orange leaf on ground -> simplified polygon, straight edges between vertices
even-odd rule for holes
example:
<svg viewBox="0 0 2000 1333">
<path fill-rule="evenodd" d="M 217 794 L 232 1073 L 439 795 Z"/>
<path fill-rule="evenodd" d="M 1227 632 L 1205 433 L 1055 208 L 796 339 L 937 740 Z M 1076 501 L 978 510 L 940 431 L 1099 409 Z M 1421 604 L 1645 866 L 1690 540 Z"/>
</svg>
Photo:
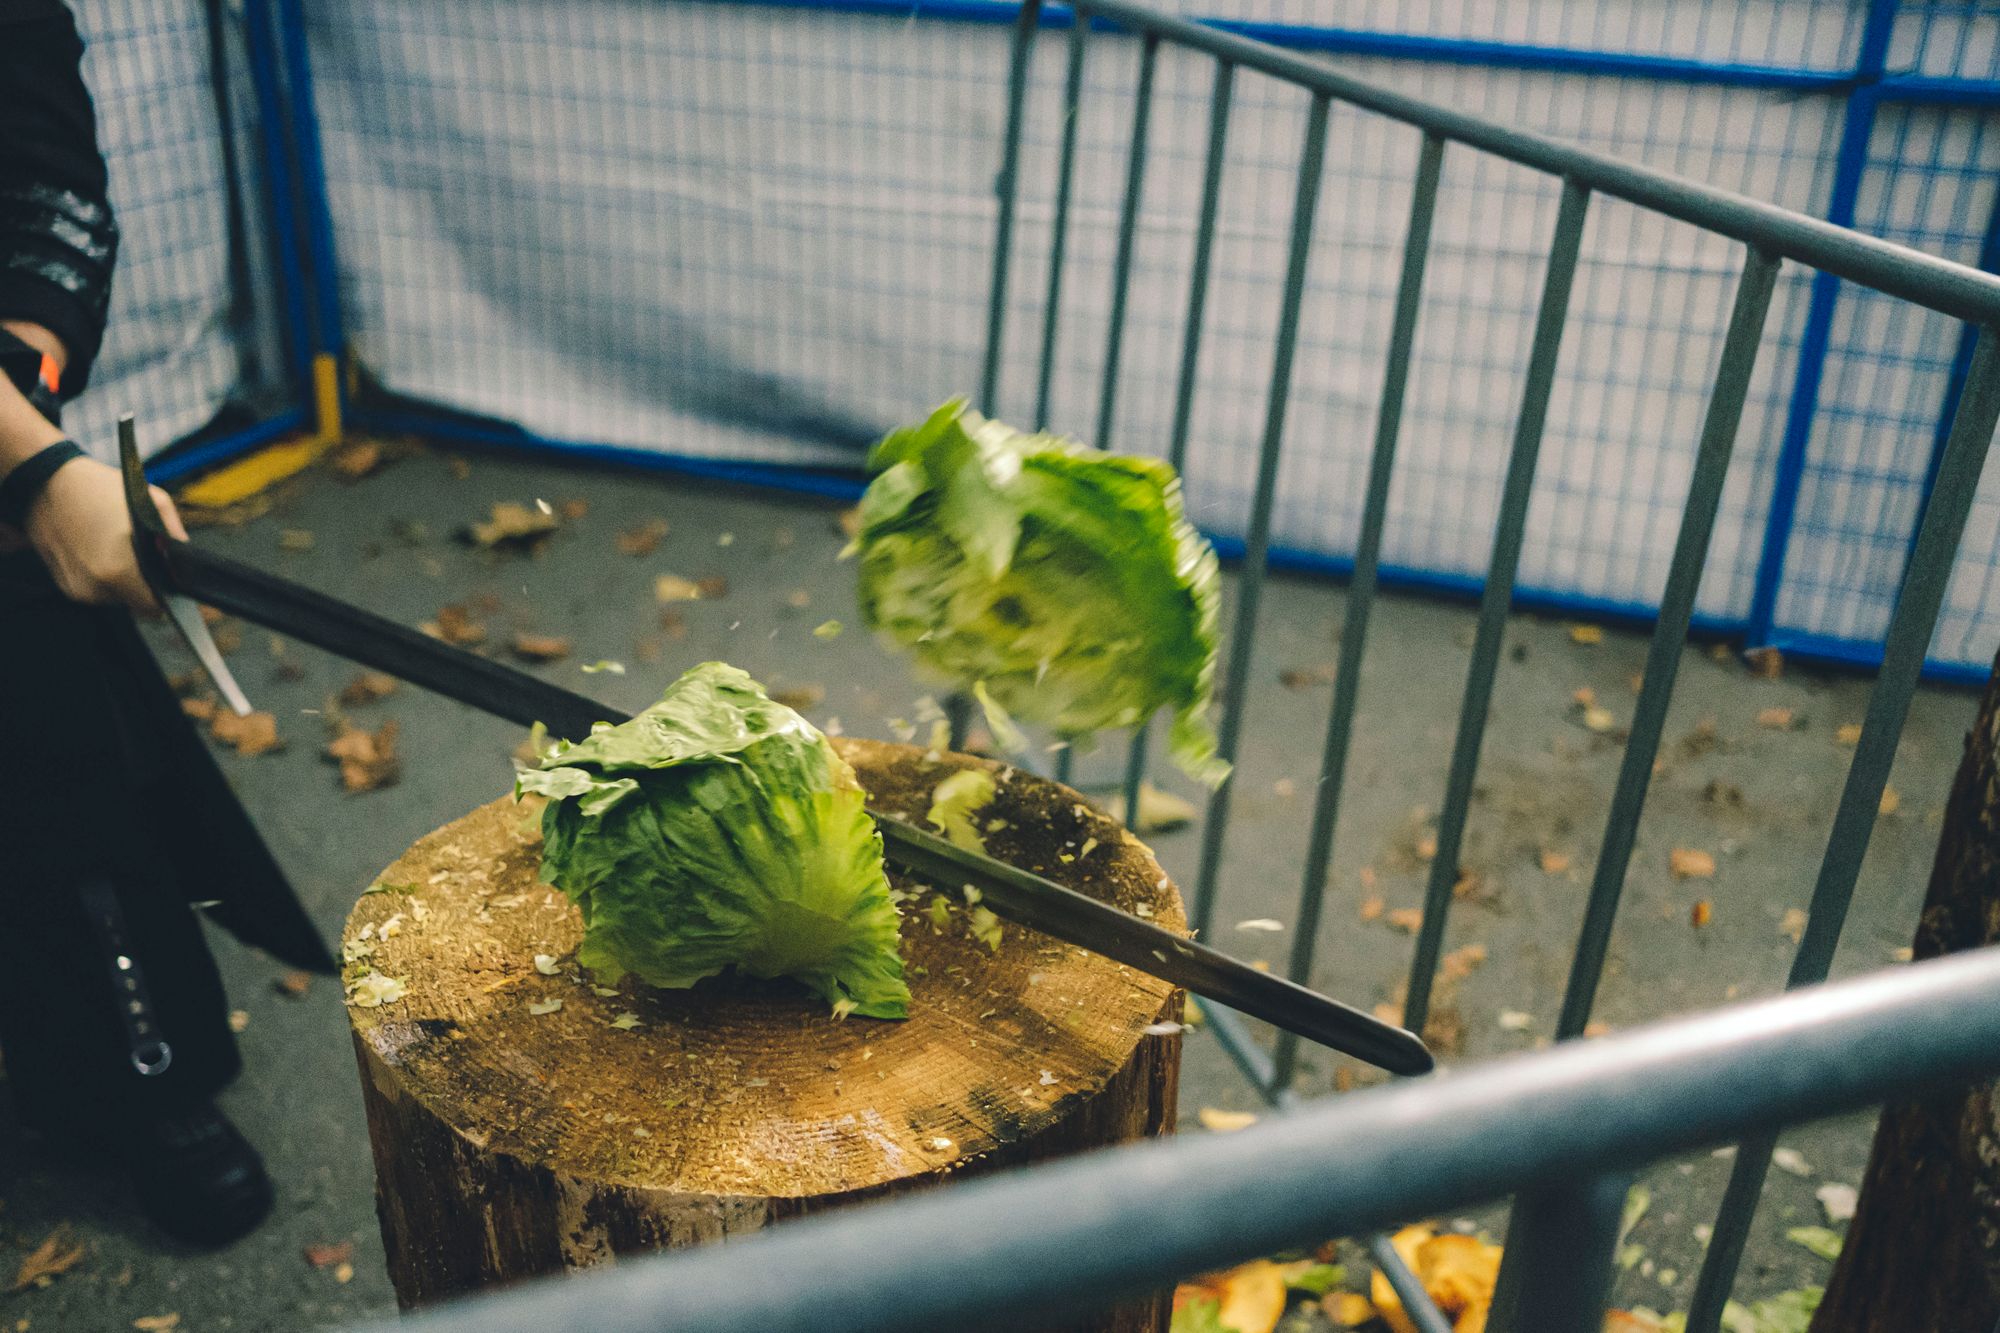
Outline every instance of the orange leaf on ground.
<svg viewBox="0 0 2000 1333">
<path fill-rule="evenodd" d="M 313 1268 L 324 1268 L 351 1260 L 354 1247 L 352 1242 L 344 1240 L 339 1242 L 307 1244 L 303 1250 L 303 1257 Z"/>
<path fill-rule="evenodd" d="M 211 735 L 219 742 L 232 746 L 239 755 L 248 757 L 259 755 L 279 749 L 282 743 L 277 731 L 274 717 L 270 712 L 259 711 L 240 717 L 228 710 L 217 709 L 210 720 Z"/>
<path fill-rule="evenodd" d="M 350 480 L 356 480 L 374 471 L 382 463 L 382 446 L 374 441 L 362 440 L 344 445 L 332 454 L 330 462 L 335 471 Z"/>
<path fill-rule="evenodd" d="M 518 632 L 513 636 L 510 646 L 515 655 L 529 662 L 547 662 L 559 660 L 569 655 L 572 649 L 572 642 L 567 636 L 534 634 L 526 632 Z"/>
<path fill-rule="evenodd" d="M 433 619 L 420 627 L 425 633 L 457 646 L 467 647 L 482 643 L 486 637 L 486 629 L 462 605 L 452 604 L 440 608 Z"/>
<path fill-rule="evenodd" d="M 312 974 L 301 970 L 294 970 L 285 973 L 274 981 L 274 989 L 280 993 L 295 998 L 303 997 L 309 992 L 312 980 Z"/>
<path fill-rule="evenodd" d="M 1669 862 L 1670 873 L 1677 879 L 1705 879 L 1714 877 L 1717 868 L 1714 856 L 1705 850 L 1685 848 L 1675 848 L 1670 851 Z"/>
<path fill-rule="evenodd" d="M 1704 928 L 1711 922 L 1713 909 L 1709 899 L 1699 899 L 1693 905 L 1690 912 L 1690 925 L 1695 928 Z"/>
<path fill-rule="evenodd" d="M 31 1287 L 43 1287 L 80 1264 L 87 1254 L 85 1245 L 74 1237 L 67 1225 L 60 1225 L 22 1260 L 9 1291 L 16 1294 Z"/>
<path fill-rule="evenodd" d="M 1763 647 L 1751 650 L 1745 654 L 1746 661 L 1755 675 L 1765 679 L 1777 679 L 1782 675 L 1784 662 L 1782 654 L 1778 649 L 1771 647 Z"/>
<path fill-rule="evenodd" d="M 1559 875 L 1568 871 L 1573 861 L 1569 853 L 1545 848 L 1538 853 L 1538 861 L 1543 873 L 1550 875 Z"/>
<path fill-rule="evenodd" d="M 616 547 L 622 554 L 632 557 L 642 557 L 652 554 L 670 531 L 669 523 L 656 517 L 622 531 L 615 538 Z"/>
<path fill-rule="evenodd" d="M 392 694 L 398 689 L 399 683 L 396 678 L 385 673 L 374 671 L 364 671 L 359 673 L 343 686 L 338 695 L 338 702 L 344 706 L 358 706 L 373 702 Z"/>
<path fill-rule="evenodd" d="M 1759 711 L 1755 719 L 1758 726 L 1768 729 L 1786 730 L 1794 726 L 1794 710 L 1788 707 L 1772 706 Z"/>
<path fill-rule="evenodd" d="M 1385 913 L 1385 902 L 1380 894 L 1371 894 L 1360 903 L 1358 910 L 1359 919 L 1364 922 L 1371 922 L 1378 919 Z"/>
<path fill-rule="evenodd" d="M 338 764 L 344 788 L 350 792 L 364 792 L 395 784 L 400 774 L 400 763 L 396 754 L 397 722 L 392 719 L 373 732 L 343 724 L 343 729 L 327 745 L 325 755 Z"/>
<path fill-rule="evenodd" d="M 1400 908 L 1386 912 L 1386 920 L 1391 926 L 1410 934 L 1414 934 L 1420 929 L 1424 914 L 1420 908 Z"/>
</svg>

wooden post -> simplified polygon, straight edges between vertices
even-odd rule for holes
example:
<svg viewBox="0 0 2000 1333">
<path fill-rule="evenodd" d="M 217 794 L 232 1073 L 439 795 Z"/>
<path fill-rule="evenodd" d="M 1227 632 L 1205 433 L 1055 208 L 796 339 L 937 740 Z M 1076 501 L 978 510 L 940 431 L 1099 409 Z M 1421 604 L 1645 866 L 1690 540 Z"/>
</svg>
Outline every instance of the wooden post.
<svg viewBox="0 0 2000 1333">
<path fill-rule="evenodd" d="M 1987 1082 L 1884 1110 L 1848 1236 L 1810 1329 L 1815 1333 L 1992 1333 L 2000 1319 L 2000 1118 L 1996 1118 L 1996 1084 Z M 1996 662 L 1947 805 L 1937 854 L 1912 953 L 1919 960 L 2000 942 L 2000 660 Z"/>
<path fill-rule="evenodd" d="M 624 1253 L 717 1240 L 794 1216 L 1173 1129 L 1179 1058 L 1178 1031 L 1147 1032 L 1180 1016 L 1183 995 L 1165 983 L 1020 927 L 1005 925 L 997 953 L 968 936 L 962 908 L 940 933 L 922 909 L 930 894 L 906 907 L 902 945 L 914 996 L 908 1021 L 834 1020 L 823 1001 L 790 984 L 713 979 L 687 991 L 598 987 L 572 963 L 582 923 L 566 897 L 539 881 L 539 807 L 501 798 L 419 840 L 358 902 L 344 932 L 349 963 L 406 984 L 406 993 L 377 1007 L 350 1007 L 376 1168 L 378 1209 L 392 1280 L 405 1309 L 526 1276 L 594 1267 Z M 1006 823 L 988 839 L 991 852 L 1184 931 L 1182 902 L 1148 850 L 1065 788 L 982 760 L 871 741 L 836 741 L 878 806 L 921 816 L 938 781 L 976 764 L 1006 775 L 990 813 Z M 1075 1326 L 1104 1333 L 1165 1333 L 1171 1293 L 1158 1293 Z"/>
</svg>

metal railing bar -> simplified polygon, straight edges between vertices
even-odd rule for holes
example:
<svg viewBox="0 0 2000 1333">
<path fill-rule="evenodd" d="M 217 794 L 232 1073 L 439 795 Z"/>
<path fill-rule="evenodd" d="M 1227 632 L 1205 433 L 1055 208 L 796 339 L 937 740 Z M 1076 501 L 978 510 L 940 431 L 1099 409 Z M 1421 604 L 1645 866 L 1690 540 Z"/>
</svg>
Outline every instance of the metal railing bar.
<svg viewBox="0 0 2000 1333">
<path fill-rule="evenodd" d="M 1556 1030 L 1558 1040 L 1580 1036 L 1589 1022 L 1690 623 L 1726 478 L 1779 269 L 1779 260 L 1752 247 L 1747 253 L 1697 449 L 1681 521 L 1613 798 Z"/>
<path fill-rule="evenodd" d="M 2000 412 L 2000 334 L 1985 327 L 1979 333 L 1971 364 L 1885 637 L 1884 654 L 1809 906 L 1807 922 L 1787 980 L 1788 989 L 1818 983 L 1828 973 L 1879 811 L 1880 802 L 1951 573 L 1959 540 L 1969 515 Z M 1691 1304 L 1689 1333 L 1714 1333 L 1736 1272 L 1768 1166 L 1771 1145 L 1760 1141 L 1740 1145 Z"/>
<path fill-rule="evenodd" d="M 1038 431 L 1048 427 L 1060 322 L 1062 288 L 1086 45 L 1092 25 L 1079 22 L 1070 28 L 1057 186 L 1052 223 L 1048 281 L 1043 317 L 1042 350 L 1035 411 L 1035 426 Z"/>
<path fill-rule="evenodd" d="M 1612 1266 L 1631 1176 L 1622 1172 L 1583 1178 L 1552 1188 L 1523 1193 L 1511 1210 L 1503 1259 L 1487 1327 L 1494 1333 L 1603 1333 L 1611 1282 Z"/>
<path fill-rule="evenodd" d="M 1754 1131 L 1911 1096 L 1989 1074 L 2000 1064 L 2000 951 L 1985 949 L 1683 1018 L 1428 1078 L 1399 1082 L 1277 1115 L 1243 1133 L 1141 1142 L 795 1222 L 721 1246 L 627 1258 L 591 1280 L 588 1324 L 599 1333 L 748 1333 L 928 1330 L 1080 1310 L 1173 1282 L 1185 1274 L 1545 1186 L 1630 1168 Z M 580 1326 L 575 1285 L 554 1279 L 372 1326 L 384 1333 L 537 1333 Z"/>
<path fill-rule="evenodd" d="M 1119 226 L 1098 417 L 1093 442 L 1100 449 L 1110 449 L 1117 394 L 1124 328 L 1137 219 L 1142 195 L 1153 84 L 1160 39 L 1150 34 L 1143 37 L 1136 84 L 1134 117 L 1131 131 L 1125 191 Z"/>
<path fill-rule="evenodd" d="M 1524 535 L 1534 479 L 1590 193 L 1575 181 L 1564 182 L 1526 373 L 1522 400 L 1502 493 L 1468 672 L 1408 986 L 1403 1025 L 1420 1034 L 1427 1021 L 1432 988 L 1453 892 L 1459 877 L 1462 840 Z"/>
<path fill-rule="evenodd" d="M 1368 1236 L 1366 1247 L 1377 1268 L 1403 1304 L 1405 1317 L 1422 1333 L 1453 1333 L 1453 1322 L 1439 1310 L 1420 1277 L 1411 1270 L 1385 1234 L 1378 1232 Z"/>
<path fill-rule="evenodd" d="M 1168 460 L 1178 473 L 1184 469 L 1199 360 L 1199 353 L 1212 250 L 1216 230 L 1233 85 L 1233 65 L 1218 60 L 1212 87 L 1203 190 L 1191 270 L 1188 303 Z"/>
<path fill-rule="evenodd" d="M 1275 485 L 1324 159 L 1330 107 L 1329 98 L 1315 95 L 1312 101 L 1302 148 L 1284 290 L 1266 412 L 1244 552 L 1236 589 L 1236 618 L 1230 637 L 1224 701 L 1218 732 L 1217 754 L 1233 766 L 1248 698 L 1257 617 L 1266 567 Z M 1210 927 L 1234 781 L 1233 775 L 1219 783 L 1210 798 L 1206 814 L 1191 924 L 1199 936 Z"/>
<path fill-rule="evenodd" d="M 1075 0 L 1074 7 L 1135 33 L 1154 32 L 1163 39 L 1296 84 L 1315 93 L 1357 106 L 1683 221 L 1956 317 L 1987 323 L 2000 322 L 2000 277 L 1780 207 L 1573 144 L 1390 90 L 1343 73 L 1328 64 L 1199 23 L 1156 13 L 1135 0 Z"/>
<path fill-rule="evenodd" d="M 1375 594 L 1380 549 L 1441 170 L 1444 141 L 1427 133 L 1421 141 L 1376 431 L 1334 677 L 1334 691 L 1317 788 L 1288 974 L 1296 981 L 1311 973 L 1332 853 L 1370 615 Z M 1296 1035 L 1280 1031 L 1272 1058 L 1278 1083 L 1288 1086 L 1293 1076 L 1298 1046 Z"/>
<path fill-rule="evenodd" d="M 1291 1091 L 1273 1083 L 1270 1056 L 1254 1042 L 1241 1014 L 1210 1001 L 1202 1001 L 1203 1023 L 1256 1091 L 1270 1105 L 1281 1108 L 1293 1105 L 1297 1098 Z"/>
<path fill-rule="evenodd" d="M 998 205 L 980 408 L 985 413 L 998 414 L 998 387 L 1008 296 L 1008 282 L 1018 190 L 1019 160 L 1028 73 L 1041 0 L 1023 0 L 1013 35 L 1009 70 L 1007 115 L 1001 162 L 996 179 Z"/>
</svg>

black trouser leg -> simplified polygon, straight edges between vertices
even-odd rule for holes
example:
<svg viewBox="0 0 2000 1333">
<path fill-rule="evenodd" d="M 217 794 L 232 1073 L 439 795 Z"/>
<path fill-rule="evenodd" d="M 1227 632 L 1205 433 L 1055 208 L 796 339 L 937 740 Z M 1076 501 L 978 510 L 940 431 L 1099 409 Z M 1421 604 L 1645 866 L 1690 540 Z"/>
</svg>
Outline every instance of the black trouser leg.
<svg viewBox="0 0 2000 1333">
<path fill-rule="evenodd" d="M 83 1127 L 172 1113 L 212 1097 L 240 1068 L 221 983 L 192 907 L 186 873 L 195 850 L 161 834 L 176 811 L 213 795 L 177 752 L 178 736 L 195 743 L 172 701 L 148 659 L 134 674 L 144 650 L 125 612 L 77 606 L 54 594 L 30 555 L 0 556 L 0 913 L 0 1043 L 12 1096 L 23 1118 L 46 1127 Z M 160 1064 L 150 1041 L 165 1041 L 172 1055 L 155 1073 L 141 1067 Z M 230 865 L 232 848 L 214 847 L 218 862 Z"/>
</svg>

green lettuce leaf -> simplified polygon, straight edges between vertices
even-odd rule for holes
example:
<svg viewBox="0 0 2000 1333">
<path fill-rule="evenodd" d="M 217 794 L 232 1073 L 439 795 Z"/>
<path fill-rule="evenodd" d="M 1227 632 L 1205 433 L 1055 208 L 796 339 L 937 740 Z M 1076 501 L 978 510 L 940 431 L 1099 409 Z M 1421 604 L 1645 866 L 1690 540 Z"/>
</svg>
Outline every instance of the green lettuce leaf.
<svg viewBox="0 0 2000 1333">
<path fill-rule="evenodd" d="M 906 1017 L 909 997 L 899 953 L 899 920 L 883 869 L 882 844 L 854 774 L 818 730 L 735 667 L 710 661 L 687 672 L 651 707 L 624 724 L 600 726 L 579 743 L 555 743 L 537 766 L 520 770 L 516 792 L 544 795 L 542 877 L 579 904 L 587 927 L 577 960 L 612 983 L 629 971 L 655 987 L 682 988 L 732 967 L 760 978 L 791 977 L 816 991 L 840 1011 L 880 1018 Z"/>
<path fill-rule="evenodd" d="M 1208 716 L 1214 686 L 1220 578 L 1214 553 L 1184 517 L 1178 475 L 1160 460 L 1104 453 L 1058 436 L 1025 434 L 976 414 L 954 399 L 920 424 L 889 433 L 870 456 L 876 475 L 859 507 L 860 602 L 866 623 L 910 652 L 931 674 L 978 693 L 993 718 L 1015 717 L 1050 727 L 1066 739 L 1137 726 L 1160 709 L 1172 709 L 1171 754 L 1185 772 L 1213 785 L 1225 776 Z"/>
</svg>

